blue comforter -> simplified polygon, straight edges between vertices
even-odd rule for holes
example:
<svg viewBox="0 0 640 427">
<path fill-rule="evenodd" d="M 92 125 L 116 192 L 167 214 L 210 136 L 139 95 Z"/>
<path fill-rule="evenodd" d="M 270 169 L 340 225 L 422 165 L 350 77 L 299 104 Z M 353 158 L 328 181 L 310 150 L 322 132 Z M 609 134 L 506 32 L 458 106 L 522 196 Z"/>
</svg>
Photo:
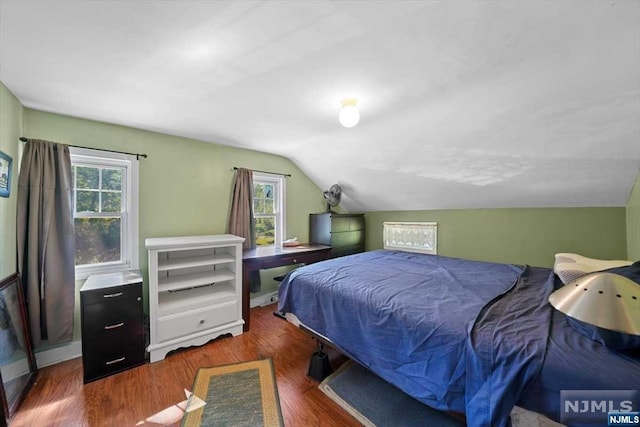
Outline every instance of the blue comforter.
<svg viewBox="0 0 640 427">
<path fill-rule="evenodd" d="M 391 251 L 376 251 L 327 261 L 295 270 L 285 280 L 280 289 L 280 311 L 294 313 L 306 325 L 330 339 L 346 354 L 410 395 L 435 408 L 466 413 L 470 426 L 499 426 L 508 424 L 508 415 L 514 403 L 558 420 L 560 412 L 560 391 L 565 390 L 635 390 L 640 382 L 640 358 L 637 352 L 616 352 L 578 333 L 569 326 L 565 315 L 551 308 L 547 302 L 550 292 L 563 285 L 549 269 L 513 266 Z M 611 269 L 636 281 L 640 275 L 636 270 L 626 273 Z"/>
<path fill-rule="evenodd" d="M 296 270 L 287 276 L 280 287 L 279 311 L 294 313 L 305 325 L 328 338 L 350 357 L 415 398 L 437 409 L 465 412 L 469 426 L 507 425 L 510 410 L 541 369 L 550 327 L 551 308 L 546 301 L 553 288 L 553 273 L 547 269 L 524 268 L 508 265 L 392 251 L 374 251 L 313 264 Z"/>
</svg>

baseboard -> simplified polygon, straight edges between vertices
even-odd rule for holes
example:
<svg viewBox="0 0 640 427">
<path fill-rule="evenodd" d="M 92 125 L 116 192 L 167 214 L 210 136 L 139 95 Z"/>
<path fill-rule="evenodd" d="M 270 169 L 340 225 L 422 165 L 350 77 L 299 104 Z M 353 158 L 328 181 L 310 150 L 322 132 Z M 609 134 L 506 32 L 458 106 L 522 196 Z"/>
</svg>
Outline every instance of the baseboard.
<svg viewBox="0 0 640 427">
<path fill-rule="evenodd" d="M 81 341 L 78 340 L 62 346 L 44 350 L 35 354 L 37 367 L 41 368 L 66 361 L 74 358 L 81 357 L 82 351 Z"/>
<path fill-rule="evenodd" d="M 265 306 L 273 303 L 277 301 L 278 291 L 273 292 L 269 293 L 255 297 L 250 299 L 250 308 L 259 307 Z M 274 297 L 277 299 L 272 299 Z"/>
</svg>

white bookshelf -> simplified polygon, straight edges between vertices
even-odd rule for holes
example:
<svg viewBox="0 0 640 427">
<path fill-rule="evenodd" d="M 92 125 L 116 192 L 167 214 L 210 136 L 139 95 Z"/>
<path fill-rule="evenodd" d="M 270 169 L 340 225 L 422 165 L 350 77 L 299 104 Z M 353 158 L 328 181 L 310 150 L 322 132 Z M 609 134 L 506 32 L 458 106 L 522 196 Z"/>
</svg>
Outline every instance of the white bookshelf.
<svg viewBox="0 0 640 427">
<path fill-rule="evenodd" d="M 149 258 L 149 291 L 150 343 L 148 349 L 152 363 L 163 359 L 169 351 L 179 348 L 205 344 L 210 340 L 224 334 L 240 335 L 243 331 L 242 308 L 242 244 L 245 239 L 232 235 L 195 236 L 160 238 L 148 238 L 145 242 Z"/>
</svg>

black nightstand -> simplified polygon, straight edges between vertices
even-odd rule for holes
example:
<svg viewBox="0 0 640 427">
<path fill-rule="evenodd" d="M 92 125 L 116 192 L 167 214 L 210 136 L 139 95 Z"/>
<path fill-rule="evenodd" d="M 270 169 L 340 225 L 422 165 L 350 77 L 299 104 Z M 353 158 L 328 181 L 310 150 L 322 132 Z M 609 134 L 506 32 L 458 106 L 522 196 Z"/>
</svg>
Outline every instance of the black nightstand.
<svg viewBox="0 0 640 427">
<path fill-rule="evenodd" d="M 143 364 L 145 360 L 145 348 L 143 302 L 142 286 L 143 280 L 140 272 L 125 272 L 90 276 L 80 290 L 81 308 L 82 342 L 83 368 L 85 383 Z"/>
</svg>

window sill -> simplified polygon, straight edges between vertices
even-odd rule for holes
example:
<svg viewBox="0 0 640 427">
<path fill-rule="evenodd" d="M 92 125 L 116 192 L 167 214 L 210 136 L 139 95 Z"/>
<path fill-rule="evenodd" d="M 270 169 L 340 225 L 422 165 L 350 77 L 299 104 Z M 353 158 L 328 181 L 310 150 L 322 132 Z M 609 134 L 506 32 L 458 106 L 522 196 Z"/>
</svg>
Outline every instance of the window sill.
<svg viewBox="0 0 640 427">
<path fill-rule="evenodd" d="M 75 280 L 85 280 L 90 276 L 95 275 L 129 271 L 138 269 L 138 266 L 133 266 L 129 264 L 118 263 L 116 264 L 103 265 L 95 266 L 88 266 L 76 267 L 75 272 Z"/>
</svg>

